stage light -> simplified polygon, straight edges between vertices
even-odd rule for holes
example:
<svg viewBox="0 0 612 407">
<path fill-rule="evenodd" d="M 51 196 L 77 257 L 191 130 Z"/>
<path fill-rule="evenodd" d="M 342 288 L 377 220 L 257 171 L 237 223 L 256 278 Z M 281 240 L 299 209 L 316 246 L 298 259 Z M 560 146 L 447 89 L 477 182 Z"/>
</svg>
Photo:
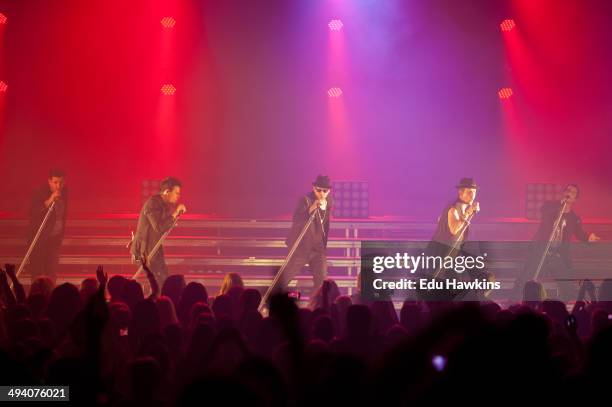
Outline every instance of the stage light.
<svg viewBox="0 0 612 407">
<path fill-rule="evenodd" d="M 329 29 L 332 31 L 341 31 L 343 27 L 343 24 L 341 20 L 337 19 L 332 19 L 328 24 Z"/>
<path fill-rule="evenodd" d="M 176 20 L 172 17 L 166 16 L 168 17 L 163 17 L 161 20 L 161 25 L 165 28 L 172 28 L 175 26 L 176 22 Z"/>
<path fill-rule="evenodd" d="M 0 13 L 0 25 L 6 24 L 7 22 L 7 18 L 4 14 Z"/>
<path fill-rule="evenodd" d="M 502 88 L 498 91 L 498 95 L 500 99 L 505 100 L 510 98 L 513 94 L 513 92 L 511 88 L 507 87 L 506 88 Z"/>
<path fill-rule="evenodd" d="M 564 188 L 562 185 L 549 183 L 530 183 L 526 185 L 525 206 L 525 215 L 527 219 L 537 220 L 541 219 L 541 209 L 544 203 L 548 201 L 560 201 L 563 195 Z"/>
<path fill-rule="evenodd" d="M 176 91 L 176 88 L 171 84 L 164 84 L 161 88 L 161 93 L 164 95 L 174 95 Z"/>
<path fill-rule="evenodd" d="M 514 20 L 510 19 L 505 19 L 500 25 L 501 31 L 504 32 L 508 32 L 515 28 L 515 24 Z"/>
<path fill-rule="evenodd" d="M 334 209 L 333 207 L 334 216 L 341 218 L 369 218 L 369 183 L 362 181 L 332 181 L 332 191 L 334 202 Z"/>
<path fill-rule="evenodd" d="M 327 92 L 328 96 L 331 98 L 337 98 L 341 96 L 342 94 L 343 93 L 341 88 L 337 87 L 331 87 Z"/>
<path fill-rule="evenodd" d="M 6 93 L 7 87 L 8 87 L 6 83 L 2 81 L 0 81 L 0 92 L 4 93 L 5 91 Z"/>
</svg>

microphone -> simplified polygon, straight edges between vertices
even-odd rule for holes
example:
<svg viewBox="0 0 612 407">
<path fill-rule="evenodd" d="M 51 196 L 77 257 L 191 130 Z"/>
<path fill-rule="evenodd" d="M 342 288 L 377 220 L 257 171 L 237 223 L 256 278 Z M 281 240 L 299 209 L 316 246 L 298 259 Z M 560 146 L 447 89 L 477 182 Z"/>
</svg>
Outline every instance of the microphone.
<svg viewBox="0 0 612 407">
<path fill-rule="evenodd" d="M 475 202 L 470 206 L 472 209 L 472 213 L 475 214 L 479 212 L 480 211 L 480 207 L 479 202 Z"/>
<path fill-rule="evenodd" d="M 321 199 L 323 200 L 319 200 L 319 206 L 318 204 L 319 209 L 324 210 L 326 210 L 327 204 L 327 200 Z"/>
</svg>

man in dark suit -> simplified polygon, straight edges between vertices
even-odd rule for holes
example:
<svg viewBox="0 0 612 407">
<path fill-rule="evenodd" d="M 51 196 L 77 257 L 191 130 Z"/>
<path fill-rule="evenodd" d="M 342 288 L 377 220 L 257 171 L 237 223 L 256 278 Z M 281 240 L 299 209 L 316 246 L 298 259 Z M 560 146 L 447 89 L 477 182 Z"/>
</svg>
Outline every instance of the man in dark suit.
<svg viewBox="0 0 612 407">
<path fill-rule="evenodd" d="M 169 177 L 161 181 L 160 188 L 160 193 L 151 197 L 144 203 L 139 216 L 137 228 L 130 249 L 134 259 L 139 262 L 146 258 L 149 267 L 157 279 L 161 286 L 169 274 L 164 257 L 163 247 L 160 247 L 158 251 L 151 257 L 149 257 L 152 250 L 161 237 L 165 233 L 174 225 L 176 218 L 186 211 L 185 205 L 177 203 L 180 198 L 182 184 L 177 178 Z"/>
<path fill-rule="evenodd" d="M 36 189 L 32 195 L 29 213 L 29 224 L 27 242 L 31 244 L 47 213 L 53 204 L 47 221 L 30 256 L 28 268 L 33 279 L 39 276 L 46 275 L 56 280 L 56 271 L 59 261 L 59 251 L 63 241 L 66 219 L 68 196 L 68 192 L 65 186 L 65 173 L 59 169 L 51 169 L 46 184 Z"/>
<path fill-rule="evenodd" d="M 285 269 L 282 277 L 283 287 L 286 287 L 290 280 L 301 270 L 304 265 L 308 264 L 313 277 L 313 290 L 318 289 L 327 275 L 327 263 L 326 252 L 330 223 L 330 216 L 332 208 L 332 201 L 329 195 L 331 190 L 331 183 L 328 176 L 319 175 L 312 185 L 312 191 L 299 199 L 293 215 L 293 222 L 286 243 L 288 247 L 292 247 L 311 215 L 315 215 L 314 220 L 310 225 Z"/>
<path fill-rule="evenodd" d="M 584 242 L 594 242 L 600 239 L 595 233 L 588 234 L 583 230 L 581 218 L 573 211 L 573 205 L 579 196 L 579 187 L 574 184 L 568 184 L 564 191 L 564 198 L 560 201 L 551 201 L 544 203 L 541 209 L 541 222 L 531 244 L 525 268 L 515 281 L 514 295 L 519 297 L 527 280 L 535 278 L 542 256 L 545 256 L 541 269 L 541 274 L 549 274 L 556 280 L 560 300 L 568 301 L 576 298 L 577 290 L 575 286 L 570 280 L 573 268 L 570 246 L 570 242 L 574 237 L 578 240 Z M 553 231 L 556 219 L 564 208 L 558 227 Z M 544 255 L 544 250 L 552 235 L 550 249 Z"/>
</svg>

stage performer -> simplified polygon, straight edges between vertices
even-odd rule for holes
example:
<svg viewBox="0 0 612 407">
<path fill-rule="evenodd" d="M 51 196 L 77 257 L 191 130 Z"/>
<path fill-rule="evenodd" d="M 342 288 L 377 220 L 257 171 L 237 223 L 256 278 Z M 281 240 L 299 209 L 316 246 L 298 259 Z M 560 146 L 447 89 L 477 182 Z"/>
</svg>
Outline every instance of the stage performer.
<svg viewBox="0 0 612 407">
<path fill-rule="evenodd" d="M 51 169 L 46 184 L 36 189 L 32 195 L 29 214 L 29 224 L 27 236 L 27 244 L 31 243 L 50 207 L 54 204 L 45 226 L 42 231 L 37 243 L 31 254 L 28 267 L 33 281 L 37 276 L 46 275 L 55 281 L 57 268 L 59 261 L 59 252 L 63 241 L 66 219 L 68 196 L 68 190 L 65 186 L 65 172 L 59 169 Z"/>
<path fill-rule="evenodd" d="M 171 228 L 177 217 L 186 212 L 186 208 L 184 204 L 177 204 L 180 198 L 182 184 L 177 178 L 169 177 L 161 181 L 160 188 L 160 193 L 152 196 L 144 204 L 140 212 L 136 232 L 132 241 L 130 249 L 134 260 L 139 263 L 145 258 L 148 266 L 155 276 L 160 286 L 162 285 L 168 275 L 168 269 L 165 261 L 163 247 L 160 247 L 153 257 L 149 257 L 150 253 L 163 234 Z"/>
<path fill-rule="evenodd" d="M 281 278 L 283 287 L 287 287 L 291 279 L 301 270 L 304 265 L 308 264 L 313 277 L 313 293 L 319 288 L 327 275 L 327 259 L 326 254 L 332 206 L 331 189 L 331 183 L 328 176 L 319 175 L 312 184 L 312 190 L 299 199 L 293 215 L 292 224 L 286 243 L 289 248 L 293 246 L 302 230 L 310 217 L 314 213 L 315 217 L 288 263 Z"/>
<path fill-rule="evenodd" d="M 514 290 L 515 296 L 520 296 L 526 281 L 534 279 L 541 261 L 545 257 L 539 272 L 549 274 L 554 278 L 558 288 L 559 299 L 565 301 L 576 299 L 577 288 L 570 280 L 573 268 L 570 244 L 573 237 L 582 242 L 594 242 L 601 239 L 594 233 L 588 234 L 584 231 L 581 218 L 573 211 L 573 206 L 580 194 L 579 187 L 574 184 L 568 184 L 564 190 L 563 197 L 560 201 L 549 201 L 544 203 L 541 209 L 541 222 L 531 243 L 525 267 L 515 282 Z M 559 215 L 561 215 L 560 221 L 556 230 L 554 226 Z M 549 239 L 551 248 L 544 253 Z"/>
</svg>

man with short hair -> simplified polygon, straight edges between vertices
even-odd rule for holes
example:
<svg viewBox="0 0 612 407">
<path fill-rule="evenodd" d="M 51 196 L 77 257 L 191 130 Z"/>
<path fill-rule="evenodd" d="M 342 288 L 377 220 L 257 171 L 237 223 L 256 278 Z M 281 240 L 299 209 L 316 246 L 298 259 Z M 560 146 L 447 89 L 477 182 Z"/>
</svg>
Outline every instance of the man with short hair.
<svg viewBox="0 0 612 407">
<path fill-rule="evenodd" d="M 425 251 L 426 255 L 443 258 L 471 255 L 465 252 L 464 245 L 468 238 L 471 219 L 480 211 L 480 204 L 475 200 L 478 188 L 473 178 L 462 178 L 456 186 L 457 194 L 454 200 L 445 206 L 438 218 L 435 232 Z M 452 269 L 448 270 L 440 267 L 436 269 L 429 269 L 425 268 L 420 271 L 420 275 L 429 279 L 434 278 L 441 281 L 452 280 L 469 281 L 493 278 L 486 272 L 481 272 L 471 267 L 460 273 Z M 450 289 L 422 290 L 417 291 L 420 299 L 437 301 L 470 300 L 480 299 L 486 294 L 479 290 L 458 290 Z"/>
<path fill-rule="evenodd" d="M 543 204 L 541 210 L 541 223 L 532 241 L 525 268 L 515 281 L 514 295 L 518 297 L 523 290 L 524 285 L 527 281 L 536 277 L 537 270 L 541 260 L 545 256 L 540 272 L 552 275 L 558 286 L 558 298 L 563 301 L 569 301 L 576 298 L 577 289 L 570 279 L 573 266 L 570 248 L 570 243 L 573 237 L 582 242 L 594 242 L 601 239 L 594 233 L 587 234 L 582 227 L 582 219 L 573 211 L 573 206 L 580 195 L 579 187 L 575 184 L 568 184 L 564 189 L 562 201 L 548 201 Z M 553 233 L 555 222 L 560 213 L 565 202 L 559 225 Z M 544 250 L 552 235 L 550 248 L 545 255 Z"/>
<path fill-rule="evenodd" d="M 311 215 L 315 216 L 285 269 L 281 280 L 285 288 L 290 280 L 301 270 L 304 265 L 308 264 L 313 277 L 313 292 L 320 287 L 327 274 L 327 262 L 326 251 L 330 225 L 330 216 L 332 208 L 332 200 L 330 196 L 331 182 L 328 176 L 319 175 L 312 184 L 312 191 L 299 199 L 293 215 L 293 222 L 286 243 L 288 247 L 292 247 Z"/>
<path fill-rule="evenodd" d="M 161 287 L 168 275 L 168 271 L 164 256 L 163 247 L 160 247 L 158 251 L 150 258 L 149 257 L 152 250 L 164 233 L 165 233 L 174 225 L 175 219 L 187 210 L 184 204 L 177 204 L 180 197 L 182 184 L 177 178 L 169 177 L 161 181 L 160 188 L 160 193 L 152 196 L 145 202 L 139 215 L 137 229 L 130 248 L 134 260 L 140 262 L 145 258 L 149 267 L 157 279 Z"/>
<path fill-rule="evenodd" d="M 28 268 L 33 281 L 36 277 L 44 275 L 48 276 L 55 281 L 57 268 L 59 261 L 59 252 L 63 239 L 66 220 L 68 191 L 65 187 L 65 172 L 60 169 L 51 169 L 46 184 L 36 189 L 32 196 L 29 214 L 29 224 L 27 242 L 31 244 L 49 209 L 53 205 L 47 221 L 30 256 Z"/>
</svg>

